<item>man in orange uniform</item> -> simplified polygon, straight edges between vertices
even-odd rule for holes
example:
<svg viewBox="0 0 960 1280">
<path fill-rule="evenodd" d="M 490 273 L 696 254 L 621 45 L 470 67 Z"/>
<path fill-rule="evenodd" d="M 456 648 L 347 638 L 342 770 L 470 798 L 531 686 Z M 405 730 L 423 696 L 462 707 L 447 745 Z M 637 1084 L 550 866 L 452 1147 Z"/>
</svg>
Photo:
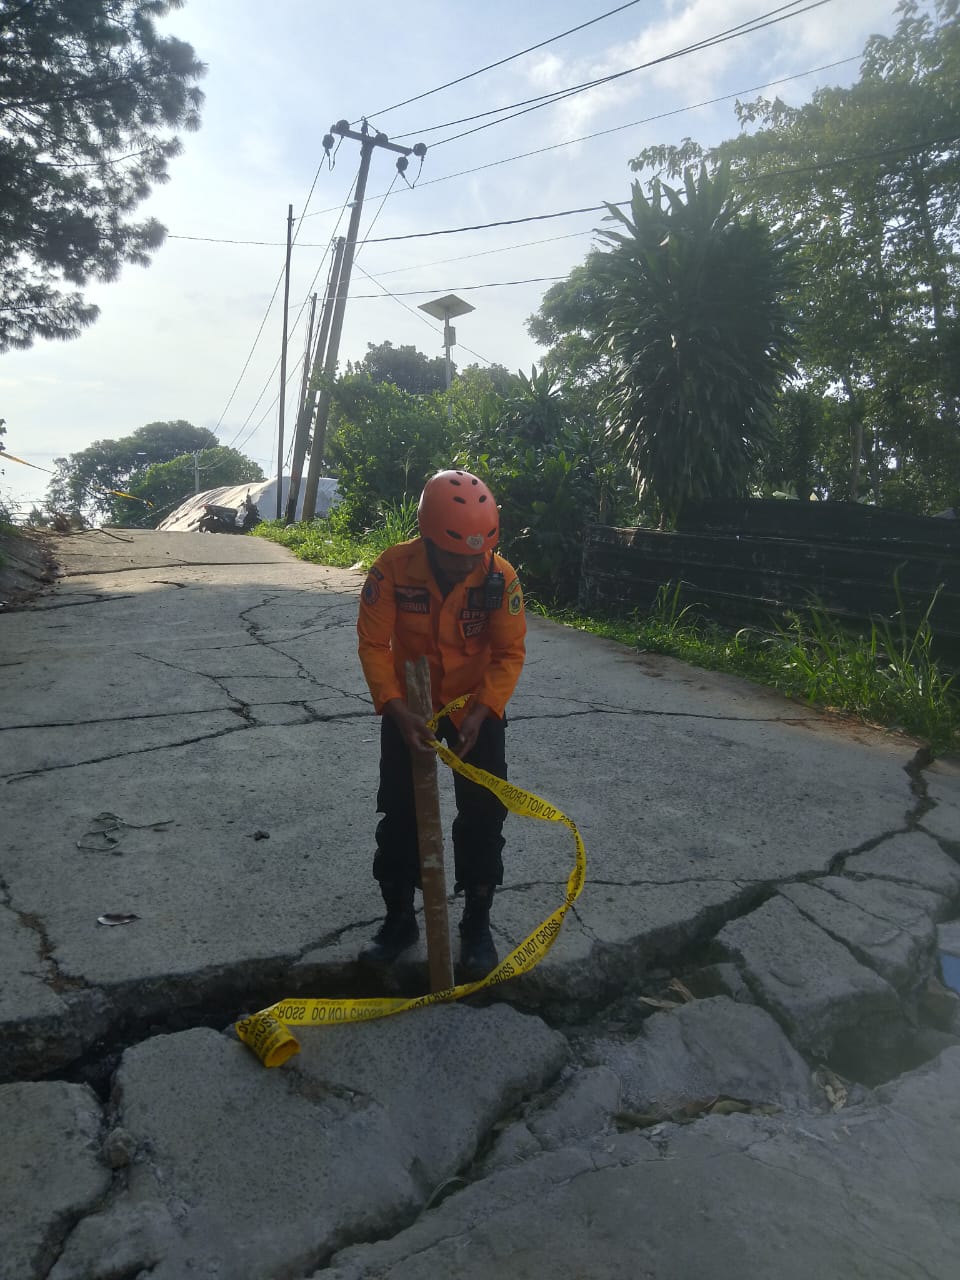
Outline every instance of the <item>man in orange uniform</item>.
<svg viewBox="0 0 960 1280">
<path fill-rule="evenodd" d="M 433 732 L 406 704 L 405 663 L 426 655 L 430 666 L 434 712 L 462 694 L 471 695 L 465 708 L 441 720 L 436 733 L 466 761 L 505 779 L 505 708 L 523 667 L 526 629 L 521 588 L 513 566 L 493 552 L 499 537 L 499 516 L 493 495 L 483 482 L 466 471 L 443 470 L 424 486 L 418 509 L 419 537 L 386 550 L 372 567 L 362 592 L 358 623 L 360 661 L 381 723 L 381 756 L 377 811 L 383 814 L 376 831 L 377 850 L 373 870 L 386 905 L 386 917 L 363 959 L 390 964 L 419 937 L 414 910 L 414 891 L 420 878 L 411 753 L 432 753 Z M 456 818 L 452 826 L 457 890 L 464 889 L 465 907 L 461 924 L 461 963 L 468 977 L 485 976 L 498 962 L 490 932 L 489 913 L 496 885 L 503 883 L 502 826 L 507 811 L 493 793 L 455 774 Z"/>
</svg>

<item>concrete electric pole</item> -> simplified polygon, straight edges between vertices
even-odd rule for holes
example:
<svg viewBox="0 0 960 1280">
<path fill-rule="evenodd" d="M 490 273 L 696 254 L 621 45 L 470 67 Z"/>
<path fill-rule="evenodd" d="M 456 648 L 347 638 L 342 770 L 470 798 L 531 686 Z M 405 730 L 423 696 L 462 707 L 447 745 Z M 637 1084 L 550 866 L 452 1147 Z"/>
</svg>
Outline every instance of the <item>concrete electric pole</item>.
<svg viewBox="0 0 960 1280">
<path fill-rule="evenodd" d="M 285 271 L 280 380 L 278 427 L 278 456 L 276 506 L 276 520 L 281 517 L 281 497 L 283 466 L 285 400 L 288 335 L 288 321 L 291 251 L 292 247 L 293 204 L 288 206 L 286 244 Z"/>
<path fill-rule="evenodd" d="M 291 467 L 291 478 L 284 523 L 289 524 L 295 520 L 307 450 L 310 428 L 315 412 L 320 377 L 323 369 L 326 349 L 346 239 L 339 237 L 336 242 L 328 278 L 319 331 L 314 349 L 313 361 L 307 383 L 305 396 L 297 423 Z"/>
<path fill-rule="evenodd" d="M 341 334 L 367 179 L 372 156 L 377 147 L 399 154 L 397 165 L 401 173 L 405 170 L 409 155 L 413 154 L 422 160 L 427 148 L 421 142 L 410 148 L 393 143 L 382 133 L 371 134 L 367 122 L 363 120 L 360 131 L 353 131 L 346 120 L 340 120 L 323 139 L 324 148 L 328 153 L 334 144 L 334 134 L 360 142 L 361 157 L 339 279 L 336 290 L 328 344 L 323 367 L 324 381 L 318 404 L 304 498 L 302 518 L 305 522 L 315 515 L 318 484 L 325 442 L 326 427 L 329 414 L 332 382 L 336 372 Z"/>
</svg>

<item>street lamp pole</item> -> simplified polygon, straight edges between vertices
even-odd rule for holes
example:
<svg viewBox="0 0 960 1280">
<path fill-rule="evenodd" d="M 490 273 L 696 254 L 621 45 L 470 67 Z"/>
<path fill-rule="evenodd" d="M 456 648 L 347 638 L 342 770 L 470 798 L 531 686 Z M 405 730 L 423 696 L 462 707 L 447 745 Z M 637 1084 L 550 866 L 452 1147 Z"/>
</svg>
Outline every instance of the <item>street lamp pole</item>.
<svg viewBox="0 0 960 1280">
<path fill-rule="evenodd" d="M 455 295 L 450 294 L 419 305 L 419 308 L 436 319 L 443 321 L 443 342 L 445 354 L 445 379 L 446 389 L 449 390 L 452 384 L 452 370 L 451 348 L 456 345 L 456 331 L 450 322 L 452 318 L 472 312 L 475 308 Z"/>
</svg>

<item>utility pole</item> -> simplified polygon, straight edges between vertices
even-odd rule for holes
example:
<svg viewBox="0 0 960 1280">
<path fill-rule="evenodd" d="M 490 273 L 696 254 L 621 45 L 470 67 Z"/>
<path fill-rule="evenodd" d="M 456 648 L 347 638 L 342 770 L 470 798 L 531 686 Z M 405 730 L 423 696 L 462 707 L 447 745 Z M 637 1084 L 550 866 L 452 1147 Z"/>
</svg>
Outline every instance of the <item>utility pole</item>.
<svg viewBox="0 0 960 1280">
<path fill-rule="evenodd" d="M 291 469 L 291 479 L 284 522 L 288 524 L 295 520 L 311 423 L 313 419 L 318 392 L 318 381 L 322 371 L 344 250 L 345 242 L 344 237 L 339 237 L 336 242 L 328 279 L 320 326 L 314 353 L 313 363 L 306 388 L 306 393 L 297 423 Z"/>
<path fill-rule="evenodd" d="M 288 208 L 282 334 L 279 406 L 277 483 L 276 500 L 276 517 L 279 521 L 281 514 L 281 496 L 283 468 L 285 395 L 288 335 L 288 320 L 293 214 L 293 205 L 289 204 Z"/>
<path fill-rule="evenodd" d="M 195 494 L 200 493 L 200 485 L 199 462 L 200 451 L 193 451 L 194 475 L 194 482 L 195 486 L 194 490 Z"/>
<path fill-rule="evenodd" d="M 379 147 L 399 154 L 397 166 L 402 174 L 412 153 L 422 160 L 427 147 L 419 142 L 412 148 L 393 143 L 382 133 L 371 134 L 365 119 L 359 132 L 351 130 L 346 120 L 340 120 L 323 139 L 324 150 L 329 152 L 333 145 L 333 134 L 360 142 L 361 155 L 339 284 L 337 289 L 328 348 L 324 365 L 324 384 L 319 398 L 302 514 L 303 521 L 312 519 L 315 513 L 317 491 L 331 397 L 330 389 L 336 370 L 345 309 L 370 163 L 374 150 Z"/>
<path fill-rule="evenodd" d="M 318 294 L 312 294 L 310 312 L 303 361 L 303 367 L 292 453 L 291 479 L 284 516 L 285 523 L 291 523 L 291 494 L 295 513 L 302 467 L 302 452 L 301 456 L 300 469 L 296 471 L 297 493 L 294 493 L 294 470 L 297 466 L 297 456 L 301 441 L 301 436 L 306 437 L 301 428 L 304 417 L 311 367 L 314 327 Z"/>
<path fill-rule="evenodd" d="M 311 297 L 310 311 L 305 345 L 302 376 L 298 404 L 298 417 L 302 411 L 306 397 L 313 343 L 313 336 L 318 296 L 315 292 Z"/>
</svg>

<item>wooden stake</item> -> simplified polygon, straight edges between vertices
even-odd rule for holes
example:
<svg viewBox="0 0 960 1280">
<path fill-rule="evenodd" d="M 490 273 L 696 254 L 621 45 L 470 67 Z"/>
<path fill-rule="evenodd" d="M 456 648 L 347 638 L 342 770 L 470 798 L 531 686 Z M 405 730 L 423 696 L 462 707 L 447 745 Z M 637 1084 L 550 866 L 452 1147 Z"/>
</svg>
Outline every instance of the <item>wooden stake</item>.
<svg viewBox="0 0 960 1280">
<path fill-rule="evenodd" d="M 436 756 L 411 752 L 425 923 L 431 991 L 446 990 L 454 985 L 445 882 L 443 840 L 440 814 Z M 407 703 L 410 710 L 428 720 L 433 714 L 429 664 L 426 657 L 421 657 L 416 664 L 406 662 Z"/>
</svg>

